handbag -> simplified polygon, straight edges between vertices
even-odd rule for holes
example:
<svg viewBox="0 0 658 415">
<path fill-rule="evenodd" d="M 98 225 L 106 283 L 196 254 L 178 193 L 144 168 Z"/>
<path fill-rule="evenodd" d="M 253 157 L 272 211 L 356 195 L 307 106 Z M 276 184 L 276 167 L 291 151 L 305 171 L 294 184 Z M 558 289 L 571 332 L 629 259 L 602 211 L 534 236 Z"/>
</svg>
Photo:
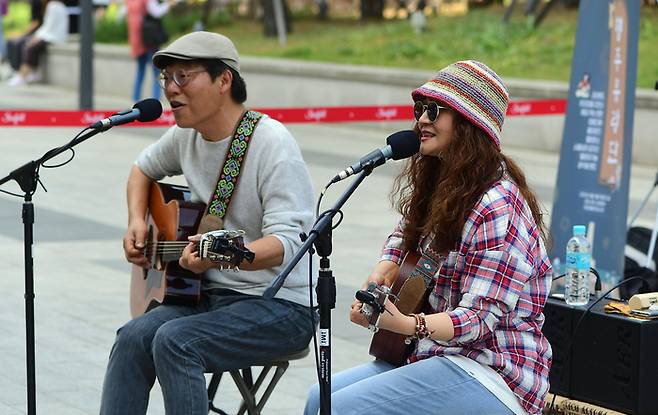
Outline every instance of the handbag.
<svg viewBox="0 0 658 415">
<path fill-rule="evenodd" d="M 148 14 L 146 14 L 143 19 L 142 32 L 142 38 L 144 46 L 148 49 L 156 49 L 167 42 L 169 38 L 169 36 L 162 23 L 161 19 L 155 18 Z"/>
</svg>

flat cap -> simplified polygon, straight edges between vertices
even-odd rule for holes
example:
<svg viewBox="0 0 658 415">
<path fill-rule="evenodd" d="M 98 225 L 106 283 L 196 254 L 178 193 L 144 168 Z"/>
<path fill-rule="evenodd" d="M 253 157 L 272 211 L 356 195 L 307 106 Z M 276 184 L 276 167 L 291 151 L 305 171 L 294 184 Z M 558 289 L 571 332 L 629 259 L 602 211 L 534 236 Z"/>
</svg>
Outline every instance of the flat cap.
<svg viewBox="0 0 658 415">
<path fill-rule="evenodd" d="M 168 58 L 183 60 L 208 59 L 218 59 L 240 74 L 239 59 L 237 51 L 232 41 L 227 37 L 221 34 L 203 31 L 197 31 L 182 36 L 170 44 L 165 48 L 155 53 L 153 57 L 153 64 L 158 68 L 162 70 L 167 63 Z"/>
</svg>

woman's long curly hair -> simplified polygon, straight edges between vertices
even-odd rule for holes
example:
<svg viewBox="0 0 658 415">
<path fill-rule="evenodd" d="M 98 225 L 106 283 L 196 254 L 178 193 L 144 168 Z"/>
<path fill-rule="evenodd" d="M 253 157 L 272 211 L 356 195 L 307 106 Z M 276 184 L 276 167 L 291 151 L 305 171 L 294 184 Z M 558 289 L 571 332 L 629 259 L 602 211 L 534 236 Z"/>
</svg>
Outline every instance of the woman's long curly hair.
<svg viewBox="0 0 658 415">
<path fill-rule="evenodd" d="M 503 165 L 508 176 L 516 183 L 529 206 L 533 217 L 545 241 L 547 233 L 540 206 L 535 196 L 528 186 L 524 174 L 517 164 L 498 150 L 484 131 L 474 125 L 460 114 L 455 112 L 455 126 L 453 139 L 440 157 L 428 156 L 417 154 L 410 159 L 395 180 L 391 198 L 393 205 L 406 219 L 403 237 L 405 250 L 416 250 L 420 236 L 434 235 L 432 248 L 437 252 L 444 254 L 453 249 L 460 240 L 464 224 L 474 206 L 488 189 L 504 175 Z M 418 133 L 418 125 L 414 128 Z"/>
</svg>

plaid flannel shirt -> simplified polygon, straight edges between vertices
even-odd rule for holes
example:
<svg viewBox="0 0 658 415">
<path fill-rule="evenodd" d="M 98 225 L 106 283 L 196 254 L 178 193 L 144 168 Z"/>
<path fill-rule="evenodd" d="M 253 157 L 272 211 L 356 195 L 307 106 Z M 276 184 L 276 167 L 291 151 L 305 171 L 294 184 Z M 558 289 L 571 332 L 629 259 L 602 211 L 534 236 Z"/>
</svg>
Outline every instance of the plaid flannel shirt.
<svg viewBox="0 0 658 415">
<path fill-rule="evenodd" d="M 447 256 L 438 256 L 420 244 L 421 253 L 436 259 L 424 262 L 426 268 L 435 263 L 434 278 L 435 286 L 429 297 L 429 305 L 433 312 L 447 312 L 454 324 L 454 336 L 448 343 L 425 338 L 418 342 L 408 363 L 434 356 L 459 354 L 491 367 L 500 374 L 526 411 L 531 414 L 540 414 L 549 385 L 548 379 L 552 353 L 550 345 L 541 331 L 544 320 L 543 308 L 550 290 L 552 270 L 540 233 L 529 208 L 517 186 L 509 180 L 502 180 L 491 187 L 471 211 L 463 229 L 461 240 Z M 385 242 L 381 260 L 389 260 L 400 264 L 403 256 L 401 249 L 403 219 Z"/>
</svg>

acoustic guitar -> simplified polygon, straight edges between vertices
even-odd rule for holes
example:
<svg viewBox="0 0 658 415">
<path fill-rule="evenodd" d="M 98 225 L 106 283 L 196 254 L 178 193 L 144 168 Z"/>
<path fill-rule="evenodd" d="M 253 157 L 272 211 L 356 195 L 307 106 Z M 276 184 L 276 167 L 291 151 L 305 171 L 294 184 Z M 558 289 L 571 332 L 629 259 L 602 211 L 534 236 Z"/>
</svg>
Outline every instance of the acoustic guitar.
<svg viewBox="0 0 658 415">
<path fill-rule="evenodd" d="M 163 303 L 167 304 L 196 305 L 200 301 L 202 276 L 181 267 L 177 262 L 189 242 L 187 238 L 197 233 L 197 229 L 206 209 L 206 204 L 190 202 L 191 196 L 188 187 L 154 182 L 150 186 L 148 211 L 146 217 L 148 228 L 148 235 L 144 252 L 145 257 L 149 259 L 151 267 L 145 268 L 133 265 L 131 283 L 131 316 L 136 317 Z M 244 247 L 243 231 L 217 230 L 203 234 L 198 246 L 199 256 L 229 267 L 237 267 L 244 259 L 252 263 L 255 254 Z"/>
<path fill-rule="evenodd" d="M 419 313 L 426 304 L 429 292 L 424 278 L 420 275 L 413 275 L 414 270 L 420 258 L 420 254 L 416 251 L 407 253 L 394 282 L 390 290 L 390 296 L 400 312 L 404 314 Z M 402 366 L 411 352 L 412 345 L 405 342 L 407 336 L 391 332 L 380 328 L 374 333 L 370 346 L 369 353 L 376 358 L 390 363 L 396 366 Z M 379 314 L 376 309 L 365 314 L 369 316 L 369 323 L 373 326 L 376 322 Z"/>
</svg>

